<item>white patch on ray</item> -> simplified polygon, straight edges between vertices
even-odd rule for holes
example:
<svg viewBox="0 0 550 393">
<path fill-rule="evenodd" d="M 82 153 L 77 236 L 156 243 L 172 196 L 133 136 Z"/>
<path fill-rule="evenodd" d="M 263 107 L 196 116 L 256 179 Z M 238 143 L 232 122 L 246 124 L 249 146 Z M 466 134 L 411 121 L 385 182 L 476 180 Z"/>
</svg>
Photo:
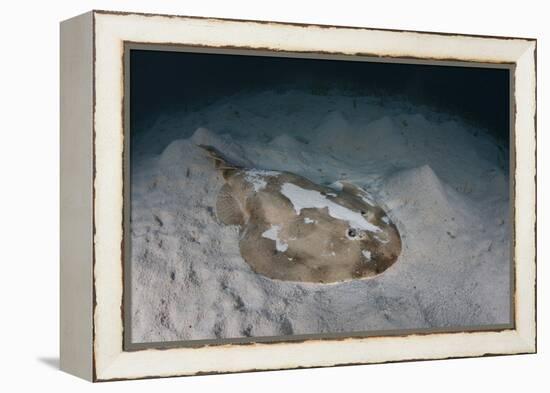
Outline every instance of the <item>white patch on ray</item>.
<svg viewBox="0 0 550 393">
<path fill-rule="evenodd" d="M 279 232 L 281 228 L 279 225 L 272 225 L 271 228 L 262 233 L 262 237 L 267 239 L 274 240 L 276 243 L 276 250 L 281 252 L 285 252 L 288 248 L 288 244 L 283 241 L 279 238 Z"/>
<path fill-rule="evenodd" d="M 290 183 L 284 183 L 281 188 L 281 193 L 291 201 L 298 216 L 303 208 L 319 208 L 317 209 L 327 208 L 330 216 L 334 218 L 348 222 L 352 228 L 365 230 L 371 232 L 381 232 L 382 230 L 377 226 L 369 222 L 359 213 L 355 212 L 328 199 L 319 192 L 314 190 L 305 189 Z"/>
</svg>

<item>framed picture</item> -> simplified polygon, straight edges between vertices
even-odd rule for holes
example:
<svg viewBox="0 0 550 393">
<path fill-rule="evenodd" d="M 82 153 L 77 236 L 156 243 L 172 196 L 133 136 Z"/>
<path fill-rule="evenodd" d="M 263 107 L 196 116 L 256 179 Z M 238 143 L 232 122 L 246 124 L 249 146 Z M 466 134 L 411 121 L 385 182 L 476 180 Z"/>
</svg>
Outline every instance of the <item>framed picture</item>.
<svg viewBox="0 0 550 393">
<path fill-rule="evenodd" d="M 536 40 L 527 39 L 189 17 L 93 11 L 61 23 L 61 369 L 89 380 L 97 381 L 528 353 L 536 352 Z"/>
</svg>

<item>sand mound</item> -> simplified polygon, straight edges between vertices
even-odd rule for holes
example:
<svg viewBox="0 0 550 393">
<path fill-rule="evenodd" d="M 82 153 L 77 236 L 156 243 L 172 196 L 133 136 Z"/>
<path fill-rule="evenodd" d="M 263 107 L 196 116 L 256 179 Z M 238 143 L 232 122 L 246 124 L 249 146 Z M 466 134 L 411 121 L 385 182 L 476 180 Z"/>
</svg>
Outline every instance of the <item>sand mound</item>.
<svg viewBox="0 0 550 393">
<path fill-rule="evenodd" d="M 334 153 L 345 158 L 367 158 L 372 161 L 379 160 L 387 160 L 393 158 L 406 157 L 408 142 L 402 127 L 396 124 L 388 115 L 367 123 L 352 124 L 341 111 L 332 111 L 321 122 L 315 131 L 314 145 L 323 150 Z"/>
<path fill-rule="evenodd" d="M 435 219 L 449 216 L 452 212 L 452 208 L 449 203 L 447 193 L 443 185 L 430 166 L 426 165 L 420 167 L 399 171 L 388 178 L 384 185 L 384 190 L 387 197 L 386 203 L 388 203 L 391 209 L 406 205 L 414 207 L 425 214 L 423 219 Z"/>
<path fill-rule="evenodd" d="M 314 133 L 313 145 L 321 149 L 340 153 L 345 149 L 349 149 L 350 138 L 354 135 L 349 121 L 345 115 L 340 111 L 331 111 L 320 121 L 319 125 L 315 128 Z"/>
<path fill-rule="evenodd" d="M 402 157 L 406 157 L 408 143 L 405 135 L 405 130 L 403 130 L 403 126 L 399 127 L 394 120 L 386 116 L 371 122 L 364 128 L 363 132 L 365 136 L 363 144 L 361 146 L 363 153 L 367 155 L 372 159 L 384 159 Z"/>
<path fill-rule="evenodd" d="M 430 166 L 425 165 L 420 167 L 399 171 L 388 178 L 382 187 L 384 198 L 389 209 L 395 214 L 401 216 L 398 225 L 407 228 L 403 230 L 418 232 L 420 238 L 424 237 L 429 244 L 442 237 L 447 237 L 454 239 L 461 234 L 467 234 L 468 227 L 477 227 L 482 224 L 477 221 L 476 210 L 472 210 L 472 205 L 455 191 L 440 180 Z M 433 230 L 439 231 L 434 237 Z"/>
<path fill-rule="evenodd" d="M 346 115 L 340 111 L 336 110 L 328 112 L 326 115 L 320 122 L 316 129 L 316 132 L 318 140 L 329 140 L 334 137 L 334 135 L 344 134 L 345 135 L 351 133 L 350 122 Z"/>
</svg>

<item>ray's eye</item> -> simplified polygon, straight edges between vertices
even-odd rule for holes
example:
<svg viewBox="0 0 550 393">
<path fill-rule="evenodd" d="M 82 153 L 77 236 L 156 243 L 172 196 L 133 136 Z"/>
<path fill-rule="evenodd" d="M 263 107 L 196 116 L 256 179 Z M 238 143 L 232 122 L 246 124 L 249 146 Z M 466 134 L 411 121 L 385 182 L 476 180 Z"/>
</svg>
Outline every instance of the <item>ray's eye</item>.
<svg viewBox="0 0 550 393">
<path fill-rule="evenodd" d="M 354 237 L 358 234 L 357 233 L 355 229 L 349 229 L 348 232 L 348 236 L 353 238 Z"/>
<path fill-rule="evenodd" d="M 362 210 L 360 211 L 361 215 L 364 215 L 362 216 L 366 215 L 366 212 Z"/>
</svg>

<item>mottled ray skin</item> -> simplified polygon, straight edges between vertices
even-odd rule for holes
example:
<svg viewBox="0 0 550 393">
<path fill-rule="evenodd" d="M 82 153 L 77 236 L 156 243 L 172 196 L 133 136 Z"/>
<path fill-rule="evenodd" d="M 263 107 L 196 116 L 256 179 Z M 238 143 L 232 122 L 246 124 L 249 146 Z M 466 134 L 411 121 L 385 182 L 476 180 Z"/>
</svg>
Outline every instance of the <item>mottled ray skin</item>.
<svg viewBox="0 0 550 393">
<path fill-rule="evenodd" d="M 221 171 L 226 182 L 218 195 L 216 211 L 218 217 L 224 224 L 240 226 L 241 235 L 239 244 L 241 255 L 254 271 L 273 279 L 304 282 L 331 283 L 376 276 L 390 267 L 397 259 L 401 250 L 401 239 L 396 227 L 383 210 L 368 198 L 365 191 L 346 182 L 341 191 L 318 185 L 301 176 L 287 172 L 256 171 L 233 165 L 211 146 L 200 146 L 208 151 Z M 369 223 L 376 227 L 376 231 L 360 229 L 345 220 L 333 217 L 327 208 L 303 208 L 298 212 L 290 199 L 281 191 L 284 184 L 290 184 L 301 189 L 315 191 L 328 200 L 364 217 Z"/>
</svg>

